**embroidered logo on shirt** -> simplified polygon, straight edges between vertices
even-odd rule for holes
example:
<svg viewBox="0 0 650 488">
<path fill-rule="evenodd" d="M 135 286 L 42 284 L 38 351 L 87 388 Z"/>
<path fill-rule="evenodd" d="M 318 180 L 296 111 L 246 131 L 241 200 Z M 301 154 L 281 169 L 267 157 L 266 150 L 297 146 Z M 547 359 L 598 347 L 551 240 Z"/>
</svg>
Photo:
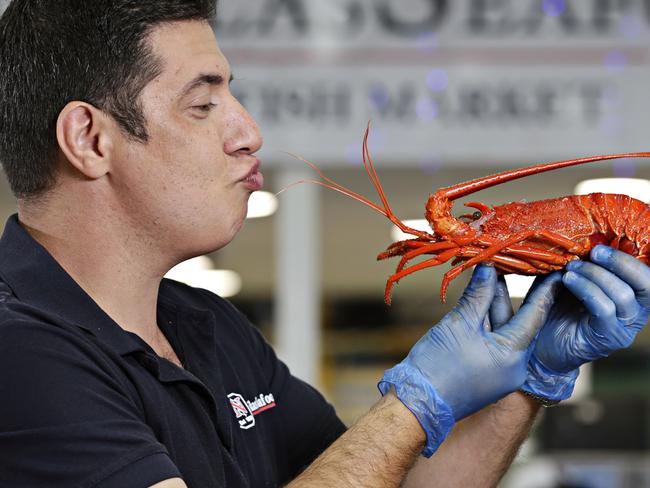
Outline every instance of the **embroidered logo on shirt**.
<svg viewBox="0 0 650 488">
<path fill-rule="evenodd" d="M 249 429 L 255 425 L 255 416 L 264 411 L 276 407 L 275 399 L 272 394 L 259 394 L 251 401 L 246 400 L 240 393 L 229 393 L 228 397 L 240 427 L 243 429 Z"/>
</svg>

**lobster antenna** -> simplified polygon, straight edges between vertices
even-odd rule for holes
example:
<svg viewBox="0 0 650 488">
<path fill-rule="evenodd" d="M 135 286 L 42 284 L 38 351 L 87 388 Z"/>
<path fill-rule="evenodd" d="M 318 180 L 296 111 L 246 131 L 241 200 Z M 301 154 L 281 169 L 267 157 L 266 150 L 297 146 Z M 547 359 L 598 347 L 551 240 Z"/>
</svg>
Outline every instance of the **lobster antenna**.
<svg viewBox="0 0 650 488">
<path fill-rule="evenodd" d="M 368 122 L 363 141 L 363 152 L 362 157 L 364 166 L 369 177 L 385 209 L 388 214 L 394 215 L 387 198 L 384 192 L 374 165 L 374 163 L 370 154 L 368 146 L 369 134 L 371 126 L 371 122 Z"/>
<path fill-rule="evenodd" d="M 288 185 L 276 193 L 275 196 L 278 196 L 287 190 L 297 185 L 305 183 L 309 183 L 319 185 L 332 190 L 336 191 L 356 200 L 370 207 L 382 215 L 386 216 L 385 212 L 382 208 L 375 204 L 369 201 L 363 197 L 358 195 L 353 192 L 348 192 L 347 190 L 330 185 L 321 181 L 315 180 L 299 180 Z"/>
<path fill-rule="evenodd" d="M 283 151 L 288 155 L 297 159 L 303 162 L 312 168 L 324 182 L 316 180 L 301 180 L 293 183 L 280 190 L 275 196 L 279 195 L 290 188 L 299 184 L 306 183 L 316 184 L 343 194 L 364 204 L 381 214 L 387 217 L 386 211 L 372 201 L 361 195 L 335 182 L 328 177 L 313 163 L 291 152 Z"/>
<path fill-rule="evenodd" d="M 384 207 L 387 218 L 403 232 L 409 234 L 416 236 L 419 238 L 429 239 L 433 237 L 433 234 L 415 229 L 405 225 L 396 215 L 393 211 L 384 192 L 374 165 L 368 146 L 369 134 L 371 126 L 371 122 L 369 121 L 364 135 L 363 144 L 363 155 L 362 160 L 367 173 Z"/>
<path fill-rule="evenodd" d="M 437 193 L 445 195 L 449 200 L 453 200 L 499 184 L 527 176 L 561 168 L 592 162 L 625 158 L 650 158 L 650 152 L 632 153 L 596 156 L 541 164 L 533 166 L 511 170 L 496 174 L 483 177 L 456 185 L 440 189 Z"/>
<path fill-rule="evenodd" d="M 408 227 L 402 221 L 397 218 L 388 204 L 387 200 L 381 189 L 378 178 L 371 161 L 368 163 L 366 158 L 370 156 L 367 153 L 367 144 L 364 143 L 364 165 L 384 205 L 383 208 L 365 197 L 335 182 L 328 177 L 313 163 L 297 155 L 290 152 L 284 151 L 286 154 L 299 160 L 310 166 L 324 182 L 316 180 L 302 180 L 289 185 L 276 194 L 278 195 L 297 184 L 306 183 L 313 183 L 341 193 L 362 203 L 373 209 L 386 217 L 404 232 L 419 237 L 429 239 L 432 234 Z M 368 133 L 366 131 L 366 143 Z"/>
</svg>

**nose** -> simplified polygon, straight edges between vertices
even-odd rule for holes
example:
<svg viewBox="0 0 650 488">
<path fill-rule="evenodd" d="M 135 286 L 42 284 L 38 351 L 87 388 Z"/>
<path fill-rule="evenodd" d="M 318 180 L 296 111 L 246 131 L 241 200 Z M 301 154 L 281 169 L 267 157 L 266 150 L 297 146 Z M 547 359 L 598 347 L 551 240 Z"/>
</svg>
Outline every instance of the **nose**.
<svg viewBox="0 0 650 488">
<path fill-rule="evenodd" d="M 246 109 L 240 104 L 238 100 L 232 97 L 232 101 L 233 105 L 230 119 L 228 123 L 228 137 L 226 137 L 224 144 L 224 150 L 226 154 L 233 155 L 241 154 L 248 155 L 253 154 L 261 149 L 263 142 L 259 127 L 254 119 Z"/>
</svg>

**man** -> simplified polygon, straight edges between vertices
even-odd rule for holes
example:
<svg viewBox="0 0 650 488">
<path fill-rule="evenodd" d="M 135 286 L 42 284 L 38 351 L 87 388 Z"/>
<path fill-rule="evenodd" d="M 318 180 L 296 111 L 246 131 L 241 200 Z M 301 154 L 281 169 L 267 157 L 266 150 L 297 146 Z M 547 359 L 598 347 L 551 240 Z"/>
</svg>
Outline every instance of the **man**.
<svg viewBox="0 0 650 488">
<path fill-rule="evenodd" d="M 228 245 L 243 223 L 249 194 L 263 185 L 256 154 L 262 143 L 256 124 L 229 92 L 230 67 L 217 46 L 208 22 L 215 5 L 208 0 L 60 0 L 13 0 L 0 21 L 0 159 L 18 201 L 18 214 L 8 220 L 0 245 L 0 456 L 2 486 L 185 487 L 242 486 L 399 486 L 492 486 L 501 478 L 541 404 L 569 397 L 580 364 L 629 345 L 648 317 L 650 270 L 632 257 L 599 246 L 592 254 L 594 264 L 577 262 L 562 277 L 558 272 L 540 281 L 514 316 L 505 287 L 491 266 L 478 266 L 459 305 L 418 342 L 403 362 L 386 372 L 379 385 L 384 397 L 348 431 L 317 391 L 293 377 L 260 336 L 230 304 L 217 296 L 161 278 L 175 263 Z M 245 401 L 260 394 L 265 406 L 253 412 Z M 580 300 L 584 309 L 560 286 L 560 282 Z"/>
</svg>

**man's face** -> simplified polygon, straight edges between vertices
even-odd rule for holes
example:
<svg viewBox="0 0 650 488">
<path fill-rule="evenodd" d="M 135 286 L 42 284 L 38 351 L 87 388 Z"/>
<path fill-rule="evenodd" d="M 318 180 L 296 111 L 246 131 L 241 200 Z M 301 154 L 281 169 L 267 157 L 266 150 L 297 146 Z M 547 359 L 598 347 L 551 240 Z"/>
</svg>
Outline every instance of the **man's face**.
<svg viewBox="0 0 650 488">
<path fill-rule="evenodd" d="M 140 100 L 147 123 L 148 141 L 144 144 L 122 136 L 115 148 L 116 160 L 112 175 L 122 212 L 140 231 L 140 237 L 150 241 L 152 253 L 157 248 L 179 259 L 215 250 L 230 242 L 244 221 L 250 194 L 262 187 L 262 175 L 258 172 L 259 162 L 255 155 L 262 143 L 258 128 L 251 117 L 232 95 L 229 88 L 231 74 L 229 65 L 217 44 L 212 30 L 206 22 L 187 21 L 171 23 L 157 28 L 151 33 L 149 40 L 155 54 L 162 62 L 162 73 L 143 90 Z"/>
</svg>

